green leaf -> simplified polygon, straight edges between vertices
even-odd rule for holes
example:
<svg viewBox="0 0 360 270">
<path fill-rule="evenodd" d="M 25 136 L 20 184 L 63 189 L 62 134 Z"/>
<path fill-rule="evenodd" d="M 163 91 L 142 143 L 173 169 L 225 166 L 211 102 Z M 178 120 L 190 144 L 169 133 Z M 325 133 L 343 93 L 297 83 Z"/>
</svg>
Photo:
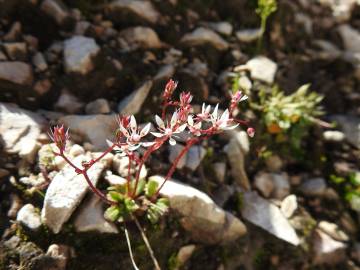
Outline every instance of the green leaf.
<svg viewBox="0 0 360 270">
<path fill-rule="evenodd" d="M 157 181 L 153 180 L 150 179 L 146 185 L 145 194 L 148 198 L 150 198 L 154 196 L 157 190 L 159 185 Z"/>
<path fill-rule="evenodd" d="M 147 215 L 146 215 L 150 222 L 153 224 L 157 223 L 160 217 L 165 214 L 168 210 L 169 204 L 169 200 L 166 198 L 159 198 L 155 204 L 151 204 L 147 212 Z"/>
<path fill-rule="evenodd" d="M 108 194 L 108 197 L 112 200 L 118 202 L 122 201 L 124 198 L 124 196 L 118 192 L 114 191 L 110 191 Z"/>
<path fill-rule="evenodd" d="M 139 179 L 138 185 L 136 190 L 135 195 L 138 196 L 144 192 L 145 187 L 146 183 L 145 179 Z"/>
<path fill-rule="evenodd" d="M 112 206 L 108 208 L 107 208 L 104 214 L 105 219 L 109 220 L 113 222 L 115 222 L 120 216 L 121 212 L 118 206 Z"/>
<path fill-rule="evenodd" d="M 134 212 L 139 209 L 139 207 L 134 200 L 130 198 L 126 198 L 124 201 L 125 206 L 127 211 L 130 213 Z"/>
</svg>

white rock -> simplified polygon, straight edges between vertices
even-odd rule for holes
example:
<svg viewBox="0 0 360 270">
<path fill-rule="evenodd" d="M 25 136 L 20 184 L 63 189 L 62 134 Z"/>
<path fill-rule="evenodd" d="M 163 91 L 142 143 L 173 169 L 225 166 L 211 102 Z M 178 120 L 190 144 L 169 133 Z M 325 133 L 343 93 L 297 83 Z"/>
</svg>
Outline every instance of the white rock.
<svg viewBox="0 0 360 270">
<path fill-rule="evenodd" d="M 192 146 L 189 150 L 186 155 L 186 162 L 185 167 L 186 167 L 193 171 L 199 166 L 202 160 L 205 156 L 206 154 L 206 150 L 201 146 Z"/>
<path fill-rule="evenodd" d="M 224 183 L 226 174 L 226 163 L 224 162 L 217 162 L 213 164 L 214 171 L 216 179 L 220 182 L 218 183 Z"/>
<path fill-rule="evenodd" d="M 62 25 L 70 18 L 69 10 L 67 8 L 61 0 L 44 0 L 41 5 L 40 7 L 44 12 L 55 20 L 57 24 Z"/>
<path fill-rule="evenodd" d="M 19 181 L 20 182 L 25 185 L 32 186 L 34 187 L 39 186 L 45 183 L 46 182 L 44 178 L 41 174 L 37 175 L 33 175 L 33 174 L 28 177 L 27 176 L 23 177 L 20 178 Z"/>
<path fill-rule="evenodd" d="M 105 114 L 110 113 L 111 109 L 110 108 L 109 102 L 105 99 L 103 98 L 99 98 L 101 99 L 97 99 L 87 104 L 85 108 L 85 112 L 88 114 Z"/>
<path fill-rule="evenodd" d="M 169 162 L 172 163 L 173 163 L 176 158 L 184 148 L 184 146 L 179 144 L 177 144 L 173 146 L 169 146 Z M 178 169 L 182 169 L 185 166 L 186 162 L 186 153 L 179 161 L 177 164 L 176 168 Z"/>
<path fill-rule="evenodd" d="M 345 260 L 346 256 L 345 252 L 346 252 L 347 245 L 342 242 L 337 241 L 333 239 L 322 231 L 317 229 L 313 238 L 314 264 L 324 264 L 322 263 L 330 264 L 335 264 Z"/>
<path fill-rule="evenodd" d="M 222 38 L 217 34 L 211 30 L 203 27 L 199 27 L 192 32 L 184 35 L 180 41 L 183 45 L 191 47 L 192 46 L 201 46 L 206 44 L 210 44 L 217 49 L 222 51 L 223 50 L 227 50 L 229 46 L 229 44 Z"/>
<path fill-rule="evenodd" d="M 257 80 L 258 80 L 271 84 L 274 82 L 275 76 L 277 69 L 277 64 L 271 60 L 266 57 L 262 56 L 258 56 L 246 62 L 246 67 L 250 70 L 251 78 Z"/>
<path fill-rule="evenodd" d="M 42 221 L 55 233 L 59 233 L 63 225 L 70 217 L 74 211 L 81 202 L 89 188 L 87 183 L 82 174 L 78 175 L 70 165 L 66 165 L 54 178 L 50 184 L 47 190 L 41 215 Z M 103 163 L 95 163 L 88 171 L 88 175 L 94 186 L 97 182 L 104 168 Z M 89 158 L 82 155 L 74 159 L 73 163 L 79 167 L 83 161 L 89 161 Z"/>
<path fill-rule="evenodd" d="M 272 197 L 277 199 L 280 200 L 284 199 L 286 196 L 290 194 L 290 186 L 288 178 L 288 176 L 286 173 L 278 174 L 273 173 L 272 175 L 272 179 L 274 184 L 274 190 L 272 194 Z"/>
<path fill-rule="evenodd" d="M 25 60 L 25 59 L 27 55 L 27 50 L 26 43 L 24 42 L 12 42 L 10 43 L 4 43 L 3 45 L 4 49 L 11 60 Z"/>
<path fill-rule="evenodd" d="M 279 208 L 262 198 L 255 192 L 245 192 L 244 195 L 244 205 L 241 211 L 243 217 L 250 222 L 262 228 L 275 236 L 292 244 L 296 246 L 300 243 L 299 239 L 295 232 L 295 231 L 286 218 L 284 217 Z"/>
<path fill-rule="evenodd" d="M 240 77 L 238 81 L 240 89 L 244 89 L 246 91 L 250 91 L 252 87 L 252 83 L 250 79 L 247 76 L 243 75 L 241 76 Z"/>
<path fill-rule="evenodd" d="M 348 235 L 344 234 L 346 233 L 340 229 L 337 224 L 328 222 L 329 221 L 320 221 L 319 225 L 318 223 L 318 228 L 327 234 L 335 240 L 340 241 L 348 241 L 349 239 Z"/>
<path fill-rule="evenodd" d="M 342 56 L 342 51 L 338 48 L 332 43 L 326 40 L 320 40 L 318 39 L 313 41 L 313 44 L 321 50 L 320 52 L 316 51 L 314 54 L 314 56 L 321 59 L 330 60 L 334 60 Z"/>
<path fill-rule="evenodd" d="M 94 146 L 95 150 L 101 151 L 108 148 L 106 141 L 108 139 L 112 139 L 117 126 L 115 118 L 115 115 L 69 115 L 60 118 L 59 122 L 63 124 L 70 129 L 70 133 L 74 133 L 83 137 L 84 139 L 89 141 Z"/>
<path fill-rule="evenodd" d="M 286 218 L 290 218 L 298 208 L 297 200 L 296 196 L 292 194 L 284 198 L 284 199 L 281 203 L 281 211 Z"/>
<path fill-rule="evenodd" d="M 254 186 L 260 191 L 260 192 L 263 196 L 267 198 L 270 196 L 274 189 L 274 184 L 272 179 L 271 174 L 267 173 L 260 173 L 255 176 Z"/>
<path fill-rule="evenodd" d="M 124 30 L 120 32 L 120 36 L 124 38 L 130 47 L 134 49 L 140 48 L 147 49 L 154 49 L 161 48 L 163 45 L 156 32 L 151 28 L 147 27 L 138 26 L 136 27 L 132 27 Z"/>
<path fill-rule="evenodd" d="M 350 52 L 353 53 L 360 53 L 360 32 L 349 25 L 347 24 L 343 24 L 338 27 L 338 31 L 343 41 L 345 49 Z"/>
<path fill-rule="evenodd" d="M 31 66 L 25 63 L 16 61 L 14 62 L 8 62 L 4 61 L 6 62 L 0 62 L 0 80 L 2 80 L 13 83 L 19 85 L 27 86 L 31 86 L 33 82 L 33 72 Z"/>
<path fill-rule="evenodd" d="M 56 264 L 55 265 L 51 264 L 52 270 L 66 270 L 66 266 L 68 261 L 73 253 L 70 247 L 63 245 L 61 245 L 53 244 L 48 247 L 47 253 L 46 251 L 46 256 L 50 256 L 53 261 L 51 262 Z"/>
<path fill-rule="evenodd" d="M 323 5 L 328 7 L 332 9 L 333 13 L 333 15 L 338 22 L 346 21 L 350 19 L 353 7 L 357 4 L 358 5 L 360 4 L 358 0 L 320 0 L 317 2 L 319 2 Z"/>
<path fill-rule="evenodd" d="M 83 147 L 77 144 L 73 144 L 75 145 L 72 145 L 69 152 L 70 156 L 74 158 L 75 157 L 79 156 L 80 155 L 84 155 L 85 153 L 85 151 Z"/>
<path fill-rule="evenodd" d="M 242 236 L 246 233 L 246 227 L 238 218 L 218 207 L 208 195 L 194 188 L 175 181 L 168 180 L 159 193 L 163 196 L 168 197 L 171 209 L 173 210 L 182 216 L 180 221 L 185 230 L 189 231 L 194 239 L 204 243 L 212 243 L 210 244 L 223 243 L 233 241 Z M 149 178 L 156 180 L 159 184 L 163 183 L 164 178 L 160 176 L 153 176 Z"/>
<path fill-rule="evenodd" d="M 120 176 L 113 174 L 110 172 L 105 176 L 105 180 L 111 185 L 123 185 L 127 183 L 127 180 L 124 178 Z"/>
<path fill-rule="evenodd" d="M 0 103 L 0 132 L 5 152 L 13 154 L 17 153 L 21 157 L 30 162 L 34 160 L 36 153 L 39 147 L 37 140 L 41 132 L 43 126 L 45 126 L 46 122 L 44 118 L 37 114 L 26 110 L 21 109 L 12 104 Z"/>
<path fill-rule="evenodd" d="M 360 149 L 360 118 L 358 117 L 343 115 L 336 115 L 332 117 L 331 116 L 332 120 L 334 120 L 339 124 L 343 131 L 345 135 L 347 140 L 354 146 Z"/>
<path fill-rule="evenodd" d="M 241 30 L 236 32 L 236 36 L 238 40 L 242 42 L 249 43 L 253 42 L 260 38 L 261 34 L 261 29 L 259 28 L 255 28 L 257 29 L 247 29 Z"/>
<path fill-rule="evenodd" d="M 119 13 L 119 15 L 122 15 L 122 12 L 127 13 L 131 13 L 141 19 L 153 24 L 157 23 L 160 17 L 160 14 L 155 8 L 150 1 L 134 0 L 116 0 L 107 5 L 107 8 L 109 12 L 114 14 Z"/>
<path fill-rule="evenodd" d="M 41 225 L 41 220 L 39 212 L 38 212 L 32 204 L 25 204 L 19 211 L 17 215 L 17 221 L 24 225 L 28 228 L 34 231 L 36 231 L 40 229 Z"/>
<path fill-rule="evenodd" d="M 326 141 L 337 142 L 342 142 L 345 138 L 345 134 L 343 132 L 334 130 L 336 131 L 327 130 L 329 131 L 324 131 L 323 136 Z"/>
<path fill-rule="evenodd" d="M 191 245 L 187 245 L 180 248 L 177 255 L 176 259 L 177 265 L 176 264 L 177 268 L 175 269 L 178 269 L 188 261 L 192 255 L 196 248 L 196 246 L 192 244 Z"/>
<path fill-rule="evenodd" d="M 104 217 L 104 204 L 99 197 L 93 194 L 89 200 L 85 201 L 81 208 L 80 208 L 77 216 L 74 223 L 75 229 L 78 232 L 85 232 L 94 231 L 102 233 L 118 233 L 118 229 L 116 228 L 115 224 L 107 221 Z"/>
<path fill-rule="evenodd" d="M 207 24 L 211 29 L 225 36 L 230 36 L 232 34 L 233 28 L 231 24 L 228 22 L 224 21 L 222 22 L 218 22 L 214 23 L 212 22 Z"/>
<path fill-rule="evenodd" d="M 153 84 L 152 81 L 147 81 L 137 89 L 133 91 L 130 95 L 126 97 L 119 103 L 118 108 L 118 112 L 122 114 L 123 115 L 133 115 L 139 112 L 151 89 Z"/>
<path fill-rule="evenodd" d="M 93 38 L 91 38 L 80 36 L 74 36 L 64 42 L 64 59 L 65 71 L 68 73 L 78 73 L 84 75 L 88 73 L 93 70 L 94 66 L 92 60 L 92 58 L 96 56 L 100 52 L 100 47 L 98 46 Z"/>
<path fill-rule="evenodd" d="M 168 80 L 168 79 L 172 78 L 175 73 L 175 66 L 171 64 L 167 64 L 167 65 L 162 66 L 157 73 L 154 78 L 154 81 Z"/>
<path fill-rule="evenodd" d="M 83 103 L 75 96 L 66 89 L 63 89 L 58 99 L 54 105 L 54 109 L 71 114 L 80 112 L 84 106 L 84 103 Z"/>
<path fill-rule="evenodd" d="M 325 179 L 321 178 L 314 178 L 306 181 L 300 185 L 299 189 L 304 195 L 311 196 L 321 196 L 325 194 L 327 187 L 327 185 Z"/>
<path fill-rule="evenodd" d="M 32 61 L 33 63 L 36 68 L 41 71 L 45 71 L 48 67 L 47 63 L 44 56 L 41 52 L 38 52 L 33 56 Z"/>
<path fill-rule="evenodd" d="M 116 154 L 113 159 L 113 171 L 114 171 L 120 175 L 122 177 L 127 178 L 128 174 L 128 167 L 129 161 L 127 157 L 123 157 L 118 154 Z M 147 175 L 147 170 L 145 166 L 146 165 L 143 165 L 140 174 L 140 178 L 145 178 Z M 134 162 L 130 171 L 131 174 L 135 174 L 135 164 Z M 138 168 L 137 166 L 136 169 Z"/>
</svg>

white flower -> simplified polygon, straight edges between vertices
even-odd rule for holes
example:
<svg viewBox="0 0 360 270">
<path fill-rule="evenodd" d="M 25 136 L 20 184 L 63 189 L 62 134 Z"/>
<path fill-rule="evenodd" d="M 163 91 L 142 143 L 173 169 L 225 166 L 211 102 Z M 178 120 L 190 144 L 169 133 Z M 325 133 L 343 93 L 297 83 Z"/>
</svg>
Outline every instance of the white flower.
<svg viewBox="0 0 360 270">
<path fill-rule="evenodd" d="M 200 114 L 197 114 L 197 117 L 202 120 L 208 120 L 210 116 L 211 105 L 210 107 L 210 105 L 206 106 L 204 102 L 202 105 L 202 110 Z"/>
<path fill-rule="evenodd" d="M 119 128 L 121 132 L 126 138 L 126 142 L 128 147 L 126 147 L 128 150 L 133 151 L 140 147 L 141 146 L 145 146 L 145 147 L 149 146 L 153 144 L 152 142 L 141 142 L 141 139 L 149 133 L 151 126 L 150 122 L 140 131 L 137 126 L 136 120 L 133 114 L 130 118 L 130 120 L 129 124 L 127 128 L 124 127 L 120 121 L 119 124 Z"/>
<path fill-rule="evenodd" d="M 239 124 L 232 125 L 232 119 L 228 118 L 230 117 L 229 110 L 227 109 L 223 112 L 221 116 L 219 116 L 218 111 L 218 103 L 210 117 L 210 120 L 213 126 L 214 127 L 220 130 L 228 130 L 236 128 Z"/>
<path fill-rule="evenodd" d="M 188 118 L 188 127 L 191 133 L 196 136 L 200 136 L 201 134 L 201 129 L 202 123 L 200 120 L 199 122 L 195 124 L 194 121 L 193 116 L 189 115 Z"/>
<path fill-rule="evenodd" d="M 160 132 L 151 132 L 152 135 L 159 138 L 166 137 L 166 139 L 170 139 L 169 140 L 170 145 L 175 145 L 176 143 L 175 139 L 172 137 L 177 137 L 173 135 L 176 134 L 180 133 L 184 131 L 187 125 L 187 124 L 180 125 L 180 126 L 177 124 L 178 120 L 178 115 L 176 111 L 175 111 L 172 116 L 172 117 L 169 124 L 168 122 L 166 126 L 164 122 L 157 114 L 155 117 L 156 122 L 158 126 L 158 128 Z"/>
</svg>

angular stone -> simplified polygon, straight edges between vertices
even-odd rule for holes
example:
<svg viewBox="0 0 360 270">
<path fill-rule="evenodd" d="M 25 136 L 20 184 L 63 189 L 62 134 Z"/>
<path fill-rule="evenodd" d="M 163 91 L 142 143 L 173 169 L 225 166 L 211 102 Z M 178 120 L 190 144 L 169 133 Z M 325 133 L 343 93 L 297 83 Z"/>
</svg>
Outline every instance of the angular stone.
<svg viewBox="0 0 360 270">
<path fill-rule="evenodd" d="M 36 231 L 40 229 L 41 225 L 41 221 L 40 214 L 35 208 L 32 204 L 26 204 L 21 208 L 17 214 L 17 221 L 31 230 Z"/>
<path fill-rule="evenodd" d="M 64 61 L 65 71 L 68 73 L 78 73 L 84 75 L 88 73 L 93 70 L 94 66 L 92 60 L 100 51 L 100 47 L 96 43 L 94 39 L 86 37 L 80 36 L 74 36 L 64 42 Z"/>
<path fill-rule="evenodd" d="M 233 241 L 242 236 L 246 233 L 246 227 L 238 218 L 218 207 L 208 195 L 194 188 L 172 180 L 168 180 L 160 191 L 161 195 L 168 198 L 170 202 L 170 208 L 182 216 L 180 221 L 185 230 L 189 231 L 194 239 L 204 243 L 213 244 L 224 243 Z M 163 183 L 164 178 L 160 176 L 153 176 L 149 178 L 156 181 L 160 184 Z"/>
<path fill-rule="evenodd" d="M 117 126 L 115 118 L 115 115 L 69 115 L 60 118 L 59 122 L 63 124 L 70 129 L 70 133 L 76 134 L 88 141 L 95 147 L 94 151 L 95 150 L 101 151 L 109 147 L 106 142 L 107 139 L 112 139 Z"/>
<path fill-rule="evenodd" d="M 267 198 L 270 196 L 274 189 L 274 184 L 271 175 L 267 173 L 260 173 L 255 176 L 254 186 L 260 191 L 263 196 Z"/>
<path fill-rule="evenodd" d="M 169 146 L 169 162 L 172 163 L 173 163 L 176 158 L 184 148 L 184 146 L 179 144 L 177 144 L 173 146 Z M 177 169 L 181 169 L 185 166 L 186 162 L 186 155 L 184 155 L 178 162 L 176 167 Z"/>
<path fill-rule="evenodd" d="M 61 26 L 67 23 L 67 22 L 70 18 L 70 14 L 68 9 L 61 0 L 44 0 L 41 5 L 40 8 L 46 14 L 51 17 L 55 20 L 57 24 Z"/>
<path fill-rule="evenodd" d="M 335 121 L 339 124 L 343 131 L 347 140 L 354 146 L 360 149 L 360 119 L 359 117 L 344 115 L 336 115 L 331 117 L 331 119 Z"/>
<path fill-rule="evenodd" d="M 44 56 L 40 51 L 33 56 L 32 61 L 34 65 L 37 69 L 41 71 L 45 71 L 48 67 L 47 63 Z"/>
<path fill-rule="evenodd" d="M 241 30 L 236 32 L 236 36 L 239 41 L 246 43 L 250 43 L 255 41 L 261 37 L 261 29 L 259 28 L 255 28 L 257 29 L 247 29 Z"/>
<path fill-rule="evenodd" d="M 122 16 L 123 14 L 130 13 L 140 19 L 153 24 L 157 23 L 160 17 L 160 14 L 155 8 L 150 1 L 134 0 L 115 0 L 107 5 L 107 10 L 116 17 L 118 16 Z"/>
<path fill-rule="evenodd" d="M 148 81 L 143 84 L 137 89 L 133 91 L 130 95 L 126 97 L 119 103 L 118 108 L 118 112 L 122 114 L 123 115 L 133 115 L 138 113 L 139 112 L 151 89 L 153 84 L 152 81 Z"/>
<path fill-rule="evenodd" d="M 284 199 L 286 196 L 290 194 L 290 186 L 288 178 L 288 176 L 286 173 L 278 174 L 273 173 L 272 175 L 272 179 L 274 184 L 274 190 L 272 194 L 272 197 L 280 200 Z"/>
<path fill-rule="evenodd" d="M 31 66 L 25 63 L 21 62 L 15 62 L 17 61 L 13 62 L 0 62 L 0 81 L 2 80 L 16 84 L 26 86 L 31 86 L 33 82 L 33 72 Z"/>
<path fill-rule="evenodd" d="M 110 113 L 111 109 L 110 108 L 109 102 L 105 99 L 102 98 L 98 99 L 97 99 L 87 104 L 85 108 L 85 112 L 88 114 L 105 114 Z"/>
<path fill-rule="evenodd" d="M 193 171 L 199 166 L 202 160 L 205 156 L 206 154 L 206 150 L 201 146 L 192 146 L 189 150 L 186 155 L 186 162 L 185 167 L 186 167 Z"/>
<path fill-rule="evenodd" d="M 296 196 L 292 194 L 284 198 L 284 199 L 281 203 L 281 211 L 286 218 L 290 218 L 298 208 L 297 200 Z"/>
<path fill-rule="evenodd" d="M 327 186 L 325 179 L 321 178 L 312 178 L 314 179 L 310 179 L 300 185 L 299 189 L 304 195 L 311 196 L 321 196 L 325 193 Z"/>
<path fill-rule="evenodd" d="M 115 224 L 107 221 L 104 217 L 104 204 L 100 198 L 93 194 L 88 200 L 84 202 L 84 203 L 80 209 L 74 223 L 75 229 L 78 232 L 86 232 L 95 231 L 101 233 L 118 233 L 118 229 L 116 228 Z"/>
<path fill-rule="evenodd" d="M 25 42 L 13 42 L 11 43 L 4 43 L 3 46 L 7 54 L 11 60 L 17 60 L 24 61 L 26 60 L 27 52 L 27 47 Z"/>
<path fill-rule="evenodd" d="M 212 22 L 207 24 L 211 29 L 225 36 L 230 36 L 232 34 L 233 28 L 233 27 L 229 22 L 223 21 L 224 22 L 220 22 L 212 23 Z"/>
<path fill-rule="evenodd" d="M 335 240 L 340 241 L 344 241 L 344 242 L 349 240 L 349 236 L 345 234 L 345 232 L 340 229 L 337 224 L 328 222 L 326 221 L 320 221 L 318 225 L 318 228 L 327 234 Z"/>
<path fill-rule="evenodd" d="M 228 49 L 229 45 L 226 41 L 217 34 L 211 30 L 203 27 L 199 27 L 192 32 L 184 35 L 181 39 L 180 42 L 186 46 L 190 47 L 193 46 L 200 46 L 208 44 L 212 45 L 212 46 L 221 51 L 226 50 Z"/>
<path fill-rule="evenodd" d="M 136 26 L 138 27 L 134 27 L 128 28 L 120 32 L 120 36 L 124 38 L 128 44 L 132 49 L 142 48 L 143 49 L 157 49 L 162 47 L 163 45 L 156 32 L 152 29 L 148 27 Z"/>
<path fill-rule="evenodd" d="M 26 159 L 30 162 L 32 162 L 35 156 L 38 146 L 37 139 L 46 123 L 45 119 L 38 114 L 18 108 L 16 105 L 4 103 L 0 103 L 0 132 L 5 152 L 13 154 L 17 153 L 21 157 Z"/>
<path fill-rule="evenodd" d="M 58 99 L 54 105 L 54 109 L 71 114 L 78 113 L 81 111 L 84 106 L 84 102 L 83 104 L 79 99 L 66 89 L 61 90 L 61 94 Z"/>
<path fill-rule="evenodd" d="M 220 182 L 218 183 L 224 183 L 226 174 L 226 163 L 224 162 L 217 162 L 213 164 L 214 171 L 216 179 Z"/>
<path fill-rule="evenodd" d="M 63 225 L 71 216 L 74 211 L 81 202 L 83 198 L 89 189 L 87 182 L 82 175 L 77 174 L 73 168 L 69 165 L 66 165 L 52 180 L 46 192 L 44 203 L 41 215 L 42 221 L 55 233 L 59 233 Z M 94 164 L 88 171 L 88 175 L 93 185 L 96 185 L 104 168 L 103 164 L 99 162 Z M 88 157 L 81 155 L 74 159 L 73 162 L 76 166 L 81 166 L 82 161 L 90 161 Z"/>
<path fill-rule="evenodd" d="M 343 24 L 338 27 L 338 31 L 343 41 L 345 49 L 350 52 L 353 53 L 360 53 L 360 32 L 349 25 L 347 24 Z"/>
<path fill-rule="evenodd" d="M 271 60 L 266 57 L 262 56 L 258 56 L 246 62 L 246 67 L 250 70 L 251 78 L 257 80 L 258 80 L 271 84 L 274 82 L 275 76 L 277 69 L 277 64 Z"/>
<path fill-rule="evenodd" d="M 244 205 L 241 211 L 243 217 L 250 222 L 262 228 L 275 236 L 292 244 L 296 246 L 300 243 L 300 241 L 294 229 L 283 215 L 278 207 L 270 203 L 266 200 L 262 198 L 255 192 L 245 192 L 244 195 Z"/>
</svg>

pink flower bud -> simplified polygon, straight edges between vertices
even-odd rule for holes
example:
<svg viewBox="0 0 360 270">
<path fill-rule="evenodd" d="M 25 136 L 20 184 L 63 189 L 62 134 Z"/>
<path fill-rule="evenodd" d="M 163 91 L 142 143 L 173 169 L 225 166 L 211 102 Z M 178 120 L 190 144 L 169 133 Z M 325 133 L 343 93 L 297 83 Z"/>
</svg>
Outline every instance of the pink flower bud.
<svg viewBox="0 0 360 270">
<path fill-rule="evenodd" d="M 59 149 L 60 151 L 64 151 L 65 150 L 66 142 L 69 139 L 68 130 L 65 131 L 63 124 L 62 126 L 57 126 L 52 129 L 54 130 L 50 130 L 49 136 Z"/>
<path fill-rule="evenodd" d="M 247 130 L 247 133 L 249 137 L 254 137 L 255 133 L 255 129 L 251 127 L 250 126 Z"/>
<path fill-rule="evenodd" d="M 172 94 L 176 88 L 178 83 L 174 81 L 171 78 L 167 83 L 165 87 L 164 93 L 163 94 L 163 98 L 166 100 L 170 99 Z"/>
</svg>

